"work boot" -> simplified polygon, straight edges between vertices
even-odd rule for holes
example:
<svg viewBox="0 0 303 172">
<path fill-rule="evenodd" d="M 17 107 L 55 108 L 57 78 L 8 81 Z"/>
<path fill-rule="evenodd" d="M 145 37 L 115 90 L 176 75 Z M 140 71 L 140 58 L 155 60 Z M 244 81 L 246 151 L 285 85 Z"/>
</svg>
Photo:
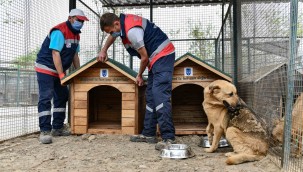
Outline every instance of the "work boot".
<svg viewBox="0 0 303 172">
<path fill-rule="evenodd" d="M 152 137 L 145 136 L 141 134 L 137 135 L 134 135 L 130 137 L 130 141 L 133 142 L 142 142 L 153 143 L 157 143 L 157 138 L 154 136 L 150 136 Z"/>
<path fill-rule="evenodd" d="M 164 139 L 160 142 L 159 142 L 155 145 L 155 149 L 160 151 L 161 150 L 167 147 L 172 144 L 175 144 L 176 143 L 175 139 Z"/>
<path fill-rule="evenodd" d="M 52 139 L 51 132 L 49 131 L 42 131 L 40 132 L 39 141 L 43 144 L 48 144 L 52 143 Z"/>
<path fill-rule="evenodd" d="M 67 127 L 63 127 L 60 129 L 52 129 L 52 136 L 67 136 L 71 135 L 71 133 L 68 129 Z"/>
</svg>

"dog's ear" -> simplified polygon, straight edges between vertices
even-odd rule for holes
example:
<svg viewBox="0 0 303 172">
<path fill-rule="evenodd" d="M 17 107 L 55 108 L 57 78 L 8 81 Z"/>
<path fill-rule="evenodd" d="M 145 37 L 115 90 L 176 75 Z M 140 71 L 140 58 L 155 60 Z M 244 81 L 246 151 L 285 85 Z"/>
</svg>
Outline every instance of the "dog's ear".
<svg viewBox="0 0 303 172">
<path fill-rule="evenodd" d="M 219 90 L 221 88 L 217 85 L 209 85 L 209 93 L 211 93 L 212 94 L 218 92 L 215 90 Z"/>
</svg>

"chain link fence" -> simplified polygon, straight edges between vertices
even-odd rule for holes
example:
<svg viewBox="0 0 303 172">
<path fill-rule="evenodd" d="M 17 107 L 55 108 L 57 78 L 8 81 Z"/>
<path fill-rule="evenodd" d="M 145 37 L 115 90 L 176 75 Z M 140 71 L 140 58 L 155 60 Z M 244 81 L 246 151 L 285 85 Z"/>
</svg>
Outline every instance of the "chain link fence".
<svg viewBox="0 0 303 172">
<path fill-rule="evenodd" d="M 44 1 L 24 0 L 20 1 L 14 0 L 2 0 L 0 4 L 1 13 L 0 20 L 2 24 L 0 36 L 1 40 L 0 61 L 0 83 L 2 88 L 0 92 L 1 126 L 0 141 L 33 132 L 38 131 L 37 105 L 38 97 L 38 88 L 34 64 L 37 54 L 43 41 L 52 27 L 66 20 L 69 12 L 69 2 L 56 0 L 51 3 Z M 96 57 L 108 35 L 100 31 L 99 16 L 105 12 L 124 13 L 128 13 L 137 14 L 152 20 L 166 33 L 175 45 L 177 58 L 188 52 L 200 57 L 211 64 L 215 66 L 216 51 L 216 47 L 219 41 L 218 37 L 221 27 L 222 17 L 227 8 L 223 12 L 221 4 L 208 6 L 198 5 L 187 5 L 178 7 L 174 6 L 169 8 L 163 6 L 160 8 L 155 8 L 151 19 L 150 11 L 148 6 L 140 8 L 102 8 L 101 2 L 96 0 L 85 0 L 87 1 L 76 0 L 76 7 L 83 10 L 90 20 L 89 22 L 85 22 L 81 35 L 80 48 L 80 61 L 81 65 Z M 108 52 L 110 58 L 112 58 L 135 70 L 139 69 L 139 59 L 130 57 L 118 39 Z M 8 117 L 16 122 L 7 122 Z M 16 126 L 18 120 L 21 124 Z M 175 13 L 177 9 L 180 13 Z"/>
<path fill-rule="evenodd" d="M 236 77 L 240 96 L 255 112 L 268 132 L 270 145 L 269 156 L 278 166 L 282 166 L 287 171 L 303 171 L 303 158 L 297 154 L 302 153 L 303 131 L 303 87 L 302 66 L 303 48 L 302 44 L 303 32 L 303 0 L 248 0 L 238 1 L 240 5 L 238 16 L 241 20 L 238 26 L 234 26 L 235 19 L 232 2 L 225 1 L 221 3 L 208 5 L 198 4 L 192 4 L 161 6 L 154 6 L 152 14 L 149 6 L 134 7 L 130 6 L 104 7 L 100 0 L 76 0 L 76 7 L 82 9 L 91 21 L 85 23 L 81 33 L 80 50 L 81 65 L 96 57 L 108 35 L 100 31 L 99 16 L 105 12 L 124 13 L 136 14 L 151 20 L 165 32 L 172 41 L 176 48 L 176 59 L 188 52 L 202 59 L 232 76 Z M 33 68 L 37 53 L 44 39 L 52 27 L 66 20 L 69 12 L 69 1 L 55 0 L 51 2 L 30 0 L 0 0 L 0 31 L 0 120 L 0 141 L 39 131 L 37 110 L 38 92 L 36 74 Z M 114 59 L 137 71 L 140 63 L 139 59 L 130 57 L 118 39 L 108 52 L 110 58 Z M 239 46 L 241 53 L 236 60 L 234 56 L 234 34 L 241 31 Z M 281 123 L 282 141 L 278 142 L 272 132 Z"/>
<path fill-rule="evenodd" d="M 302 150 L 297 150 L 302 144 L 303 103 L 300 97 L 303 91 L 302 82 L 302 30 L 302 19 L 303 15 L 302 10 L 302 2 L 297 3 L 299 13 L 292 19 L 294 11 L 292 4 L 296 4 L 295 1 L 255 1 L 241 2 L 241 49 L 242 55 L 238 62 L 239 66 L 238 76 L 239 84 L 239 94 L 250 107 L 252 107 L 262 122 L 268 133 L 270 146 L 269 154 L 271 158 L 278 166 L 282 166 L 287 171 L 303 171 L 302 165 L 303 163 L 302 156 L 295 155 L 298 153 L 302 154 Z M 279 132 L 281 139 L 277 140 L 277 133 L 273 133 L 274 129 Z M 297 26 L 297 32 L 293 32 L 290 26 Z"/>
<path fill-rule="evenodd" d="M 0 141 L 19 136 L 32 133 L 39 130 L 38 125 L 37 105 L 38 97 L 38 88 L 36 74 L 34 70 L 34 62 L 37 54 L 44 39 L 52 27 L 61 22 L 67 20 L 69 4 L 68 1 L 55 0 L 50 3 L 43 1 L 19 0 L 2 0 L 0 3 L 0 20 L 1 26 L 0 41 L 0 83 L 1 87 L 0 94 Z"/>
<path fill-rule="evenodd" d="M 113 12 L 118 15 L 121 13 L 126 13 L 139 15 L 152 21 L 165 32 L 173 43 L 176 49 L 176 58 L 180 57 L 188 52 L 206 61 L 215 67 L 216 49 L 218 42 L 218 35 L 221 29 L 222 15 L 222 4 L 219 4 L 208 6 L 200 4 L 196 5 L 173 6 L 168 8 L 165 6 L 154 6 L 152 16 L 150 14 L 150 6 L 140 6 L 140 8 L 132 7 L 118 7 L 113 9 L 111 8 L 104 8 L 104 12 Z M 111 47 L 111 51 L 109 53 L 110 58 L 112 58 L 128 66 L 138 72 L 140 62 L 138 58 L 131 58 L 118 38 L 115 42 L 114 46 Z M 148 74 L 146 70 L 144 74 Z"/>
</svg>

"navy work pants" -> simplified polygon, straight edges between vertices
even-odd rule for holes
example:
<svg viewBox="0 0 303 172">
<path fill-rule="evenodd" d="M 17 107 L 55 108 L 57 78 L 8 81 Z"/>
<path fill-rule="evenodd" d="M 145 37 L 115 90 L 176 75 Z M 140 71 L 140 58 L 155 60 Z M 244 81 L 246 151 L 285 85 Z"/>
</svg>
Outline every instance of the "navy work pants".
<svg viewBox="0 0 303 172">
<path fill-rule="evenodd" d="M 64 122 L 66 115 L 66 103 L 68 99 L 68 90 L 67 86 L 62 86 L 58 77 L 56 77 L 49 75 L 37 72 L 37 77 L 39 89 L 39 99 L 38 106 L 39 122 L 39 126 L 41 131 L 51 131 L 52 127 L 54 129 L 59 129 L 63 127 Z M 51 101 L 53 99 L 53 117 L 52 126 L 51 123 Z"/>
<path fill-rule="evenodd" d="M 142 134 L 146 136 L 156 136 L 156 126 L 158 122 L 162 139 L 175 139 L 175 130 L 174 125 L 172 119 L 172 112 L 170 99 L 172 90 L 172 78 L 174 66 L 175 57 L 175 53 L 168 55 L 157 60 L 148 74 L 148 80 L 146 92 L 146 110 L 144 122 L 144 128 Z"/>
</svg>

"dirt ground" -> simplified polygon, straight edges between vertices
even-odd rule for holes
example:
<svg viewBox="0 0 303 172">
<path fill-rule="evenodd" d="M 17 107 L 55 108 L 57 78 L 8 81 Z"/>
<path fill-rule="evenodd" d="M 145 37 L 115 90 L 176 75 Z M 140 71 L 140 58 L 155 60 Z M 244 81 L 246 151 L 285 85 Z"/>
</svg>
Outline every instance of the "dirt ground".
<svg viewBox="0 0 303 172">
<path fill-rule="evenodd" d="M 85 172 L 98 171 L 131 172 L 148 171 L 165 172 L 169 171 L 176 172 L 189 172 L 193 171 L 214 172 L 258 172 L 262 171 L 269 172 L 277 172 L 281 170 L 267 157 L 260 161 L 241 164 L 240 165 L 226 166 L 224 153 L 230 151 L 232 148 L 219 148 L 217 153 L 205 153 L 202 148 L 198 146 L 200 142 L 200 136 L 189 136 L 177 137 L 178 143 L 188 144 L 192 149 L 196 156 L 188 159 L 177 160 L 173 159 L 161 158 L 159 151 L 155 150 L 154 144 L 142 143 L 134 143 L 129 141 L 129 136 L 125 135 L 88 135 L 61 137 L 53 138 L 53 143 L 48 145 L 43 145 L 38 142 L 38 134 L 34 134 L 25 137 L 17 138 L 0 143 L 0 171 L 74 171 Z"/>
</svg>

